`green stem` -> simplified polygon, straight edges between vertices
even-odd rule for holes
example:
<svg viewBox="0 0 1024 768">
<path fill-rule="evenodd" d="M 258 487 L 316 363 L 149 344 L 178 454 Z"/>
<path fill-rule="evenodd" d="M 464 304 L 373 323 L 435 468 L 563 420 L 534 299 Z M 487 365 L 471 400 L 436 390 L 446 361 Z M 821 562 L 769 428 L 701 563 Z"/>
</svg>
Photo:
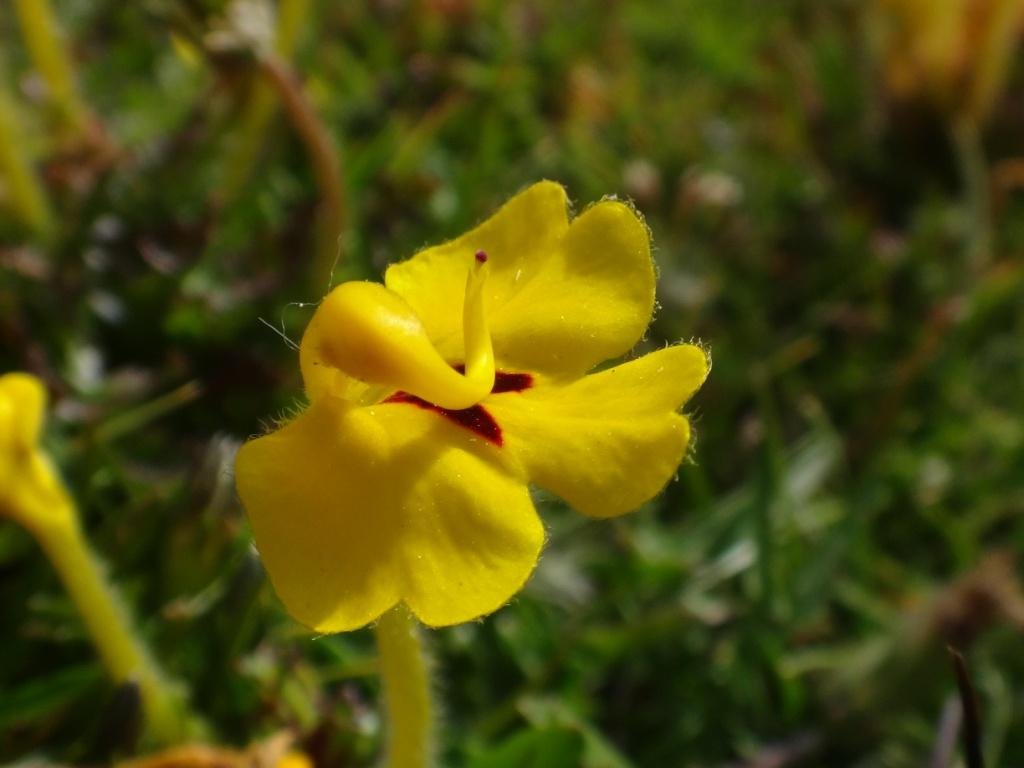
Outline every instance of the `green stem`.
<svg viewBox="0 0 1024 768">
<path fill-rule="evenodd" d="M 224 202 L 232 202 L 246 186 L 256 165 L 258 156 L 266 138 L 266 134 L 277 108 L 276 96 L 272 87 L 261 80 L 256 80 L 244 108 L 227 160 L 225 177 L 220 194 Z M 309 16 L 309 0 L 284 0 L 279 4 L 273 52 L 283 61 L 289 61 L 292 57 L 302 30 Z"/>
<path fill-rule="evenodd" d="M 755 375 L 754 387 L 764 431 L 760 470 L 754 500 L 755 531 L 758 544 L 758 566 L 762 592 L 761 605 L 765 620 L 771 625 L 776 615 L 774 516 L 780 512 L 780 480 L 783 469 L 781 465 L 784 449 L 780 422 L 768 372 L 760 367 Z"/>
<path fill-rule="evenodd" d="M 48 0 L 15 0 L 15 5 L 24 41 L 35 67 L 43 78 L 62 127 L 71 137 L 80 135 L 86 128 L 88 111 L 79 97 L 75 87 L 72 67 L 65 43 Z"/>
<path fill-rule="evenodd" d="M 967 242 L 967 262 L 970 267 L 977 269 L 989 263 L 992 255 L 992 219 L 988 169 L 978 123 L 969 117 L 962 117 L 953 122 L 952 131 L 963 180 L 967 211 L 970 218 L 970 226 Z"/>
<path fill-rule="evenodd" d="M 26 226 L 37 234 L 45 235 L 49 231 L 52 218 L 46 198 L 26 151 L 26 146 L 17 117 L 17 108 L 13 99 L 8 96 L 4 85 L 0 82 L 0 175 L 6 182 L 8 202 Z"/>
<path fill-rule="evenodd" d="M 267 83 L 274 88 L 289 121 L 306 148 L 320 194 L 318 221 L 317 244 L 312 273 L 314 288 L 319 291 L 329 289 L 336 263 L 340 258 L 340 240 L 345 224 L 345 198 L 337 149 L 331 135 L 295 75 L 279 57 L 267 54 L 258 61 Z"/>
<path fill-rule="evenodd" d="M 379 668 L 388 715 L 389 731 L 387 754 L 388 768 L 427 768 L 432 765 L 434 748 L 433 729 L 435 718 L 431 696 L 428 664 L 421 641 L 419 628 L 415 620 L 404 605 L 398 605 L 383 615 L 375 626 L 379 658 Z"/>
<path fill-rule="evenodd" d="M 73 522 L 58 522 L 33 528 L 38 540 L 57 572 L 83 620 L 105 668 L 116 683 L 134 682 L 138 686 L 146 718 L 147 731 L 152 741 L 163 744 L 170 744 L 182 741 L 189 735 L 183 704 L 173 687 L 166 680 L 133 629 L 128 615 L 107 578 L 102 564 L 92 551 L 75 520 L 77 516 L 72 513 L 60 517 Z"/>
<path fill-rule="evenodd" d="M 171 391 L 154 399 L 127 411 L 113 416 L 98 426 L 95 433 L 95 440 L 100 443 L 110 442 L 132 433 L 194 401 L 203 394 L 202 386 L 197 380 L 191 380 Z"/>
</svg>

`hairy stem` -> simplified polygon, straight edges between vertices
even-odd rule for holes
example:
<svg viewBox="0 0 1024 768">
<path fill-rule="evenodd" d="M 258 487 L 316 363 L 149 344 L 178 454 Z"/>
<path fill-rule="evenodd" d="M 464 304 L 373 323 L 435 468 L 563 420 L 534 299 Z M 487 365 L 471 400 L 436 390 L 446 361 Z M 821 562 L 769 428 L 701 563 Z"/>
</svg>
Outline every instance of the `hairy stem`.
<svg viewBox="0 0 1024 768">
<path fill-rule="evenodd" d="M 60 577 L 85 624 L 92 641 L 110 677 L 117 683 L 134 682 L 138 687 L 144 710 L 148 736 L 154 743 L 168 744 L 179 742 L 189 735 L 185 709 L 178 694 L 165 679 L 134 630 L 128 614 L 121 603 L 114 587 L 107 579 L 104 567 L 91 549 L 76 522 L 60 522 L 35 528 L 34 533 Z M 74 521 L 78 516 L 72 513 L 60 517 Z"/>
<path fill-rule="evenodd" d="M 388 768 L 427 768 L 433 764 L 433 729 L 435 716 L 431 696 L 428 663 L 422 646 L 419 627 L 405 605 L 398 605 L 382 616 L 376 626 L 379 664 L 387 710 L 389 731 L 387 754 Z"/>
</svg>

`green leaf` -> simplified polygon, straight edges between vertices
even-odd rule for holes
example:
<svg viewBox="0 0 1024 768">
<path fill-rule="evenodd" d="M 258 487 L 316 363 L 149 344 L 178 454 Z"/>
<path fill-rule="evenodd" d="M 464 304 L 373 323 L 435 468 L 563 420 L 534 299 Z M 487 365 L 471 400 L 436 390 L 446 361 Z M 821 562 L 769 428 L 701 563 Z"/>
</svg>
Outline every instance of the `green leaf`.
<svg viewBox="0 0 1024 768">
<path fill-rule="evenodd" d="M 555 727 L 539 729 L 529 729 L 515 734 L 493 750 L 486 753 L 470 763 L 470 768 L 518 768 L 527 765 L 537 768 L 571 768 L 582 765 L 583 747 L 583 738 L 578 732 Z"/>
<path fill-rule="evenodd" d="M 18 688 L 4 692 L 0 700 L 0 729 L 50 715 L 80 695 L 90 687 L 96 685 L 102 676 L 99 666 L 89 664 L 59 671 L 40 679 L 33 680 Z"/>
</svg>

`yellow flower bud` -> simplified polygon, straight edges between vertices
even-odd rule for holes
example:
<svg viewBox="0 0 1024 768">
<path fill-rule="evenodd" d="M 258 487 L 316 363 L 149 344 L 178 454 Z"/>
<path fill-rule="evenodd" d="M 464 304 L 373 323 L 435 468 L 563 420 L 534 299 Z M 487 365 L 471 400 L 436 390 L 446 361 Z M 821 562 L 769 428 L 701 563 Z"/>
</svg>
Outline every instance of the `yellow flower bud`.
<svg viewBox="0 0 1024 768">
<path fill-rule="evenodd" d="M 73 521 L 70 502 L 60 481 L 47 456 L 40 450 L 39 441 L 46 401 L 45 389 L 38 379 L 26 373 L 11 373 L 0 376 L 0 514 L 7 516 L 36 533 L 48 527 L 67 524 Z"/>
</svg>

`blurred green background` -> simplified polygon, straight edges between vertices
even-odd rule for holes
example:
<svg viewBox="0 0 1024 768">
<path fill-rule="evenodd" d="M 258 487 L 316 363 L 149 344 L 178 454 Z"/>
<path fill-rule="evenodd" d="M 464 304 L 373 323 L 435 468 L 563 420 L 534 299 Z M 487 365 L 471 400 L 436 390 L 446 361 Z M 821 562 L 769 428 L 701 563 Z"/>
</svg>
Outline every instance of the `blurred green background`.
<svg viewBox="0 0 1024 768">
<path fill-rule="evenodd" d="M 385 264 L 464 231 L 534 179 L 564 182 L 578 209 L 611 193 L 632 199 L 651 225 L 660 272 L 659 311 L 644 346 L 698 338 L 713 350 L 713 374 L 690 406 L 697 435 L 696 455 L 660 498 L 630 517 L 594 523 L 541 497 L 550 542 L 536 574 L 516 601 L 487 620 L 431 633 L 445 703 L 445 766 L 954 766 L 945 744 L 956 732 L 956 687 L 945 644 L 963 649 L 981 702 L 984 747 L 991 765 L 1024 765 L 1024 601 L 1016 558 L 1024 544 L 1024 72 L 1017 46 L 1020 2 L 883 0 L 428 1 L 225 3 L 218 0 L 52 0 L 73 66 L 74 94 L 61 105 L 9 2 L 0 5 L 0 128 L 7 158 L 0 167 L 0 371 L 29 370 L 47 381 L 54 403 L 45 441 L 79 502 L 88 532 L 165 667 L 183 683 L 220 744 L 242 746 L 289 728 L 316 766 L 370 766 L 382 740 L 370 633 L 313 638 L 286 616 L 264 577 L 229 475 L 235 448 L 301 398 L 295 341 L 331 280 L 379 276 Z M 0 764 L 34 755 L 83 764 L 132 755 L 134 707 L 104 678 L 71 605 L 33 540 L 11 523 L 0 523 Z M 19 162 L 30 192 L 15 189 Z"/>
</svg>

